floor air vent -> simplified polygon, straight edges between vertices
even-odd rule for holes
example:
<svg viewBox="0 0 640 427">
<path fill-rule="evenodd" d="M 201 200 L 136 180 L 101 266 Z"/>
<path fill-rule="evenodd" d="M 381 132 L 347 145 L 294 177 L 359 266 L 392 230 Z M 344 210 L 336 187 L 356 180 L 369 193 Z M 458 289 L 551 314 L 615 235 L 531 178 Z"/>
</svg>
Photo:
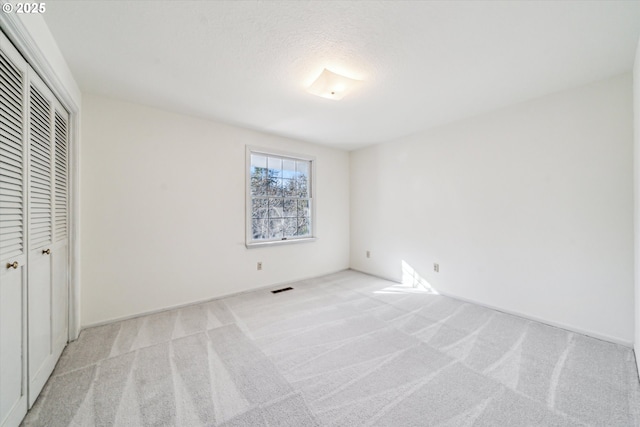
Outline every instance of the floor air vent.
<svg viewBox="0 0 640 427">
<path fill-rule="evenodd" d="M 274 294 L 287 291 L 293 290 L 293 288 L 291 287 L 288 287 L 284 288 L 271 291 Z"/>
</svg>

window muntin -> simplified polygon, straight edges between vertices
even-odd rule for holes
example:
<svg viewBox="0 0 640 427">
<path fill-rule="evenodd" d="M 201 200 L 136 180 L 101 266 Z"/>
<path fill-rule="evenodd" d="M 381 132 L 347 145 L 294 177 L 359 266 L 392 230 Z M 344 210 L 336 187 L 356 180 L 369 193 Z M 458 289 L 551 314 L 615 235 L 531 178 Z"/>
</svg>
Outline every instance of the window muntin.
<svg viewBox="0 0 640 427">
<path fill-rule="evenodd" d="M 312 187 L 313 159 L 250 150 L 248 162 L 248 211 L 247 244 L 274 243 L 313 238 L 313 200 Z"/>
</svg>

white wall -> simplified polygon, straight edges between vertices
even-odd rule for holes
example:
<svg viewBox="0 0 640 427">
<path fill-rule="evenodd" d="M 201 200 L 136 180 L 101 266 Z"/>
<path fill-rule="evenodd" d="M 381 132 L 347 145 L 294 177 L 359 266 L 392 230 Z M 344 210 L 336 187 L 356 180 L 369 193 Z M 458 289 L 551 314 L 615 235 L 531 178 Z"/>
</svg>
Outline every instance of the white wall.
<svg viewBox="0 0 640 427">
<path fill-rule="evenodd" d="M 403 259 L 438 291 L 629 345 L 634 339 L 633 269 L 633 160 L 632 75 L 625 75 L 547 96 L 396 141 L 351 152 L 351 266 L 355 269 L 398 280 Z M 433 262 L 440 263 L 440 273 L 433 273 Z M 371 251 L 371 259 L 365 257 L 366 249 Z"/>
<path fill-rule="evenodd" d="M 256 288 L 320 275 L 349 268 L 349 153 L 338 150 L 267 135 L 218 123 L 87 94 L 83 97 L 81 197 L 82 278 L 82 325 L 87 325 Z M 317 241 L 276 247 L 247 249 L 244 244 L 245 232 L 245 145 L 252 145 L 316 156 Z M 263 271 L 256 271 L 257 261 L 263 261 Z"/>
</svg>

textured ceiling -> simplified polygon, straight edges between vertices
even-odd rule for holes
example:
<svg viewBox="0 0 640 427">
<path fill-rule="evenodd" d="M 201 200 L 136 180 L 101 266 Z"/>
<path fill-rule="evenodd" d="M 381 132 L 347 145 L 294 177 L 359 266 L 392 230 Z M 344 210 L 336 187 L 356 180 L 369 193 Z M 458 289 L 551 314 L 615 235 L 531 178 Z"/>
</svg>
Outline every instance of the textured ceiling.
<svg viewBox="0 0 640 427">
<path fill-rule="evenodd" d="M 294 138 L 350 149 L 392 139 L 468 116 L 629 71 L 640 32 L 640 1 L 489 2 L 485 1 L 374 2 L 188 1 L 56 1 L 48 3 L 44 16 L 82 90 L 208 118 Z M 304 90 L 324 68 L 363 80 L 362 86 L 339 102 L 310 95 Z"/>
</svg>

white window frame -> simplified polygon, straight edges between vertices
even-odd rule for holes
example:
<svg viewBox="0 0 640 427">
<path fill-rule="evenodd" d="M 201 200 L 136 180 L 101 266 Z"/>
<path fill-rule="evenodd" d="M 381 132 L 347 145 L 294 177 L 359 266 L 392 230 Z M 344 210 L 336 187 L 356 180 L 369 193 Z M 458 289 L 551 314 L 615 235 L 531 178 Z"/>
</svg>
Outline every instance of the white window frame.
<svg viewBox="0 0 640 427">
<path fill-rule="evenodd" d="M 316 217 L 316 206 L 317 202 L 315 180 L 316 182 L 316 159 L 312 156 L 253 146 L 246 146 L 245 167 L 245 222 L 246 226 L 245 233 L 245 247 L 252 248 L 310 242 L 317 240 L 316 232 L 317 228 Z M 283 240 L 253 240 L 252 225 L 252 218 L 251 173 L 251 154 L 268 155 L 310 162 L 310 168 L 309 177 L 310 183 L 309 190 L 310 194 L 309 198 L 311 203 L 310 210 L 311 233 L 310 236 L 296 237 L 290 237 Z"/>
</svg>

